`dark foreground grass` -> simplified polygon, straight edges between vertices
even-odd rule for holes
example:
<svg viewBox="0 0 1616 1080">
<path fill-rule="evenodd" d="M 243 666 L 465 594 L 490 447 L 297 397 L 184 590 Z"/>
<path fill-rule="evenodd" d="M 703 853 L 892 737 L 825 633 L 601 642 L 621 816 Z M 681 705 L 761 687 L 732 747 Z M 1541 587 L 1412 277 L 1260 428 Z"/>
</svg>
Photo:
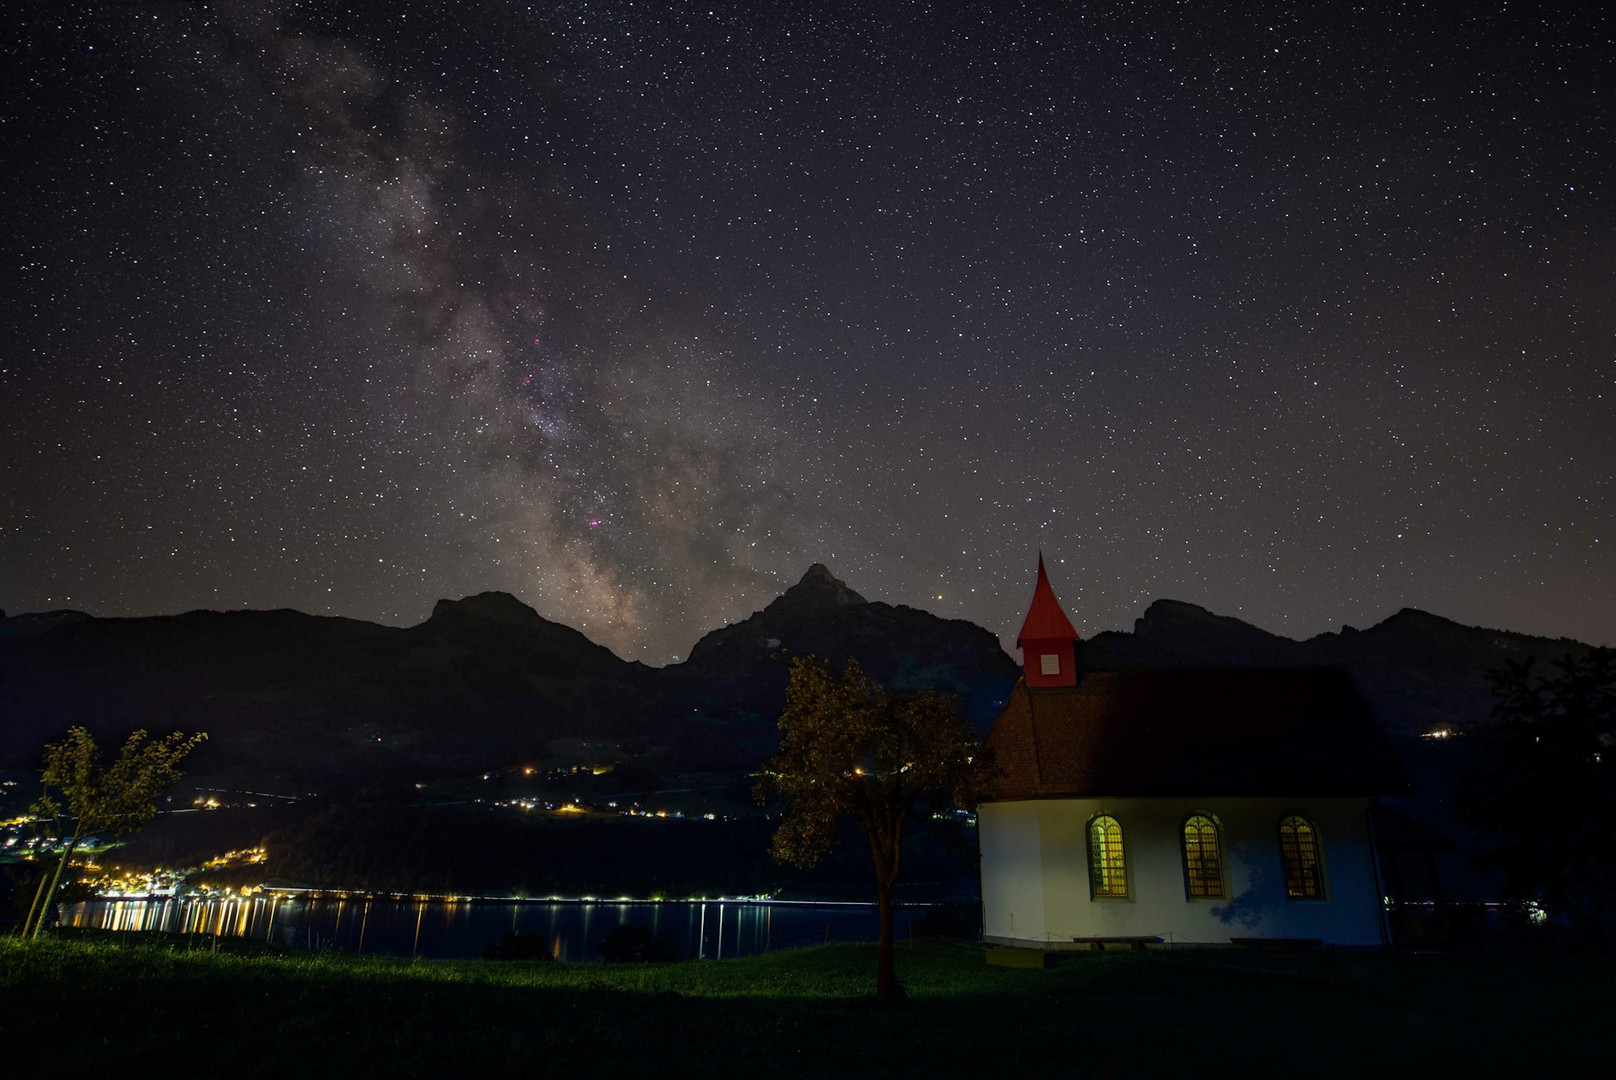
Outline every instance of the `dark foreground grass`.
<svg viewBox="0 0 1616 1080">
<path fill-rule="evenodd" d="M 112 1076 L 156 1069 L 178 1075 L 244 1076 L 889 1077 L 925 1076 L 1196 1077 L 1607 1076 L 1616 982 L 1609 957 L 1325 953 L 1271 957 L 1204 951 L 1065 955 L 1047 971 L 989 968 L 979 948 L 932 943 L 899 952 L 899 972 L 910 998 L 892 1009 L 872 1005 L 874 946 L 831 946 L 743 960 L 648 966 L 402 961 L 235 946 L 217 954 L 197 941 L 149 934 L 25 943 L 0 937 L 0 1076 Z"/>
</svg>

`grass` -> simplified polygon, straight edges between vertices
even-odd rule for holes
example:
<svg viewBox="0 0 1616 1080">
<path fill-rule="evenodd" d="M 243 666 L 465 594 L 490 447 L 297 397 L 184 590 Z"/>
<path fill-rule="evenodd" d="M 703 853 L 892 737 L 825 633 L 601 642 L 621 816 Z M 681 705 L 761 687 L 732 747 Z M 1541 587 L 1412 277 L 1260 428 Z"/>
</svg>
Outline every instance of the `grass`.
<svg viewBox="0 0 1616 1080">
<path fill-rule="evenodd" d="M 1256 1076 L 1601 1075 L 1616 990 L 1608 958 L 1496 954 L 1427 955 L 1336 953 L 1269 957 L 1209 951 L 1064 955 L 1046 971 L 989 968 L 978 948 L 940 942 L 899 949 L 899 972 L 910 997 L 892 1009 L 872 1005 L 874 946 L 829 946 L 740 960 L 639 966 L 364 959 L 228 942 L 217 955 L 200 938 L 98 934 L 28 944 L 0 937 L 0 1068 L 7 1076 L 112 1074 L 151 1068 L 236 1076 L 520 1076 L 791 1077 L 1053 1075 L 1065 1077 Z"/>
</svg>

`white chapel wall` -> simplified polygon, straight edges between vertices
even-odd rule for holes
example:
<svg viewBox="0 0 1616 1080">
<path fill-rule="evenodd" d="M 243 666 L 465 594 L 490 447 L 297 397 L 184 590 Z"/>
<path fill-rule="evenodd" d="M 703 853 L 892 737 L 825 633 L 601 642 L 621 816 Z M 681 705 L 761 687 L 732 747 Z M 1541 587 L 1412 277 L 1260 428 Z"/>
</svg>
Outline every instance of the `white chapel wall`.
<svg viewBox="0 0 1616 1080">
<path fill-rule="evenodd" d="M 1042 935 L 1045 920 L 1038 804 L 1031 802 L 984 803 L 978 811 L 978 826 L 982 860 L 982 889 L 985 937 L 991 940 L 1011 940 Z"/>
<path fill-rule="evenodd" d="M 1069 945 L 1074 938 L 1158 936 L 1170 942 L 1222 944 L 1241 937 L 1317 938 L 1332 944 L 1380 945 L 1379 902 L 1367 833 L 1364 798 L 1114 798 L 1041 800 L 986 805 L 981 813 L 985 934 L 995 940 Z M 1293 811 L 1308 815 L 1318 828 L 1328 891 L 1325 900 L 1293 900 L 1286 897 L 1278 836 L 1278 820 Z M 1183 819 L 1196 811 L 1212 814 L 1222 826 L 1225 896 L 1217 899 L 1187 899 L 1181 841 Z M 1086 834 L 1088 819 L 1104 811 L 1121 821 L 1127 852 L 1130 887 L 1127 899 L 1090 899 Z M 1016 910 L 1014 934 L 1006 916 Z M 1030 863 L 1028 849 L 1035 846 L 1037 854 Z"/>
</svg>

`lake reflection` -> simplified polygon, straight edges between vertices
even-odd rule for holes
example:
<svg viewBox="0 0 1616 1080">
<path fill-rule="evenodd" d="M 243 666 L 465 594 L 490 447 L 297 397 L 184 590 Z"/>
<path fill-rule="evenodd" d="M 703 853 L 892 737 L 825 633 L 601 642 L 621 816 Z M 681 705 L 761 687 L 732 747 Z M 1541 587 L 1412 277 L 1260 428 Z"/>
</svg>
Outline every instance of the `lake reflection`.
<svg viewBox="0 0 1616 1080">
<path fill-rule="evenodd" d="M 642 927 L 669 943 L 678 957 L 723 959 L 834 941 L 874 941 L 877 935 L 877 917 L 873 904 L 728 901 L 654 902 L 531 902 L 309 898 L 301 895 L 263 894 L 250 897 L 117 899 L 97 900 L 64 908 L 66 925 L 117 930 L 150 930 L 253 938 L 274 944 L 311 948 L 336 948 L 353 953 L 436 958 L 476 958 L 505 932 L 540 933 L 559 959 L 575 961 L 596 961 L 598 943 L 621 923 Z M 928 905 L 900 905 L 895 912 L 895 936 L 906 937 L 910 920 L 923 917 Z"/>
</svg>

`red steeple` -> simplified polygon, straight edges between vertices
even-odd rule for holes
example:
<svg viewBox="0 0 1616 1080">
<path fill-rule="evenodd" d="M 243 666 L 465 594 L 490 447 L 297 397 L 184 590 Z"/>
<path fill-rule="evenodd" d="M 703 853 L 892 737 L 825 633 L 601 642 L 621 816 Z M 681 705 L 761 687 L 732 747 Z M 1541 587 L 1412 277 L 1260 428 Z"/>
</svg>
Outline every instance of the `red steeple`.
<svg viewBox="0 0 1616 1080">
<path fill-rule="evenodd" d="M 1058 638 L 1077 639 L 1079 636 L 1054 594 L 1048 579 L 1041 552 L 1039 553 L 1034 595 L 1017 639 L 1018 647 L 1031 640 Z"/>
<path fill-rule="evenodd" d="M 1048 579 L 1040 551 L 1034 594 L 1016 642 L 1022 650 L 1026 684 L 1031 687 L 1076 686 L 1074 646 L 1079 636 L 1054 594 Z"/>
</svg>

